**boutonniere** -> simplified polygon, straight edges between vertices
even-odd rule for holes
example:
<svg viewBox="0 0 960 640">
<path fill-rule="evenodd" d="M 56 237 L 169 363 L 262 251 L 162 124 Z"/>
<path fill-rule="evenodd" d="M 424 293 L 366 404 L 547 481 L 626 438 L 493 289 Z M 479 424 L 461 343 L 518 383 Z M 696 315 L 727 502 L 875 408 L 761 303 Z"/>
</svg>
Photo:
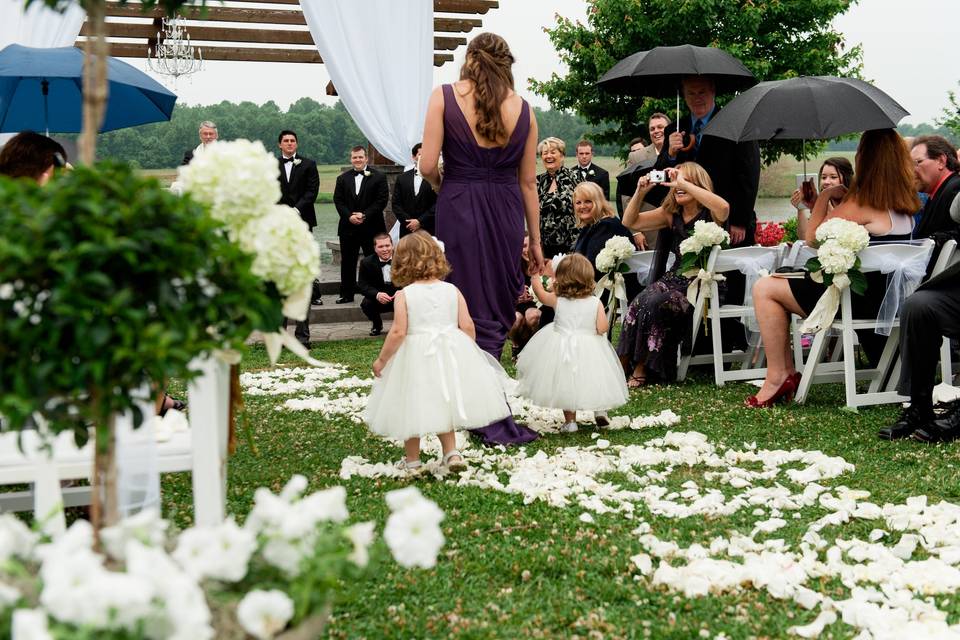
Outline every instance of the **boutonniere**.
<svg viewBox="0 0 960 640">
<path fill-rule="evenodd" d="M 364 177 L 369 177 L 371 174 L 372 173 L 368 170 L 364 170 L 363 173 Z"/>
<path fill-rule="evenodd" d="M 293 165 L 296 166 L 300 165 L 302 161 L 300 158 L 295 158 L 293 161 Z"/>
<path fill-rule="evenodd" d="M 588 175 L 592 176 L 595 175 L 595 170 L 592 169 L 588 171 Z"/>
</svg>

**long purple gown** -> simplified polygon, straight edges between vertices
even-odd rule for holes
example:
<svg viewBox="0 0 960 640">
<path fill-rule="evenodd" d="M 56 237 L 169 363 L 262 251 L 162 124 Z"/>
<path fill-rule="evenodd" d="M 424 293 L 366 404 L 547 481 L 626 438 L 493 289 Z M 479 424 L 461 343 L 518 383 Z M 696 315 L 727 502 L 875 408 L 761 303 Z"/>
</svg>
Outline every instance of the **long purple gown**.
<svg viewBox="0 0 960 640">
<path fill-rule="evenodd" d="M 529 128 L 529 106 L 524 100 L 518 122 L 507 144 L 503 147 L 481 148 L 456 100 L 451 85 L 444 85 L 444 138 L 443 147 L 444 175 L 436 206 L 436 235 L 445 245 L 445 254 L 453 269 L 446 279 L 459 288 L 465 299 L 476 327 L 477 344 L 499 361 L 508 330 L 514 321 L 514 308 L 523 280 L 520 264 L 524 233 L 524 208 L 518 181 L 518 171 Z M 537 433 L 507 418 L 472 432 L 488 444 L 515 444 L 529 442 L 537 438 Z"/>
</svg>

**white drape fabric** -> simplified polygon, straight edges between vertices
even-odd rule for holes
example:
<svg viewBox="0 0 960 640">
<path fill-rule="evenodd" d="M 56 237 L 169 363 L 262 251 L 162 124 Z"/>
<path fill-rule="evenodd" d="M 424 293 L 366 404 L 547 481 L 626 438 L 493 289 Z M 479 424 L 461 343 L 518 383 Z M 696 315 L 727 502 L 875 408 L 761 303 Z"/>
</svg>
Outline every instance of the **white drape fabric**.
<svg viewBox="0 0 960 640">
<path fill-rule="evenodd" d="M 301 7 L 319 53 L 342 102 L 368 140 L 384 155 L 401 165 L 409 164 L 411 147 L 421 139 L 427 103 L 432 86 L 433 40 L 433 0 L 364 0 L 301 0 Z"/>
<path fill-rule="evenodd" d="M 32 47 L 57 47 L 72 46 L 78 36 L 85 17 L 85 13 L 78 3 L 70 3 L 63 13 L 48 8 L 40 1 L 33 2 L 28 9 L 24 9 L 24 0 L 0 0 L 0 50 L 11 44 L 19 44 Z"/>
</svg>

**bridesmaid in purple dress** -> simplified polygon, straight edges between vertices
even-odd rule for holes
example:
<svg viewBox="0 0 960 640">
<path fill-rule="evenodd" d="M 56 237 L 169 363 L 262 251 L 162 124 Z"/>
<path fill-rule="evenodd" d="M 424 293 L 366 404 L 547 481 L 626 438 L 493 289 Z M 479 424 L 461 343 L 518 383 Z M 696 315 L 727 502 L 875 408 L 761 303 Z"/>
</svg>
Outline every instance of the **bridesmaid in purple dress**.
<svg viewBox="0 0 960 640">
<path fill-rule="evenodd" d="M 516 298 L 522 287 L 521 252 L 524 240 L 524 220 L 529 231 L 531 272 L 538 274 L 543 264 L 536 185 L 537 124 L 529 105 L 513 91 L 512 66 L 514 59 L 504 39 L 491 33 L 480 34 L 469 43 L 459 82 L 435 89 L 430 98 L 424 132 L 420 171 L 439 193 L 436 205 L 436 235 L 444 242 L 446 256 L 453 269 L 447 280 L 457 286 L 464 295 L 476 327 L 478 345 L 499 360 L 506 336 L 513 322 Z M 509 418 L 472 432 L 488 444 L 515 444 L 533 441 L 538 434 Z M 444 162 L 442 180 L 438 164 L 441 149 Z"/>
</svg>

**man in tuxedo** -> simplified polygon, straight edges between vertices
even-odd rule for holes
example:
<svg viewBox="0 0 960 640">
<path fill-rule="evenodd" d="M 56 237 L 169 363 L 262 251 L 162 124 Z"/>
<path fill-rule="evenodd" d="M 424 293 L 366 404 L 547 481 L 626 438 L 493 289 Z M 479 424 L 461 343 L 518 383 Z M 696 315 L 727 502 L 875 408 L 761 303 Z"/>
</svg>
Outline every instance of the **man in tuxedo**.
<svg viewBox="0 0 960 640">
<path fill-rule="evenodd" d="M 401 174 L 395 182 L 392 199 L 392 210 L 399 223 L 400 237 L 421 229 L 433 235 L 435 228 L 435 208 L 437 196 L 430 184 L 421 177 L 417 170 L 417 163 L 420 157 L 421 143 L 417 143 L 412 150 L 413 168 Z"/>
<path fill-rule="evenodd" d="M 715 83 L 708 76 L 686 76 L 682 81 L 683 95 L 690 113 L 665 129 L 666 141 L 654 167 L 660 170 L 693 160 L 703 166 L 712 179 L 715 193 L 724 198 L 730 206 L 729 227 L 732 247 L 753 245 L 757 214 L 754 209 L 758 190 L 760 171 L 760 155 L 758 142 L 752 141 L 737 143 L 713 136 L 702 136 L 701 131 L 719 110 L 715 102 Z M 693 140 L 685 140 L 688 132 L 692 134 Z"/>
<path fill-rule="evenodd" d="M 588 140 L 582 140 L 577 143 L 576 151 L 578 166 L 573 171 L 580 176 L 581 181 L 589 181 L 599 185 L 604 194 L 604 198 L 609 200 L 610 188 L 610 182 L 608 172 L 597 165 L 593 163 L 593 148 L 592 143 Z"/>
<path fill-rule="evenodd" d="M 960 190 L 960 162 L 957 158 L 957 152 L 951 143 L 941 136 L 931 135 L 914 138 L 910 152 L 914 165 L 915 180 L 918 190 L 929 195 L 920 215 L 913 237 L 926 238 L 938 232 L 957 230 L 957 223 L 950 219 L 949 209 Z"/>
<path fill-rule="evenodd" d="M 385 231 L 383 212 L 387 204 L 389 195 L 386 177 L 380 172 L 368 166 L 366 152 L 362 145 L 351 148 L 350 160 L 352 168 L 337 177 L 334 195 L 334 203 L 340 218 L 338 229 L 341 252 L 341 273 L 340 296 L 335 303 L 340 304 L 353 302 L 356 286 L 358 252 L 362 250 L 365 257 L 373 254 L 374 246 L 373 237 Z"/>
<path fill-rule="evenodd" d="M 278 203 L 294 207 L 312 231 L 316 225 L 315 204 L 319 189 L 319 176 L 315 161 L 297 155 L 298 143 L 297 134 L 290 130 L 283 130 L 278 137 L 278 144 L 281 154 L 278 160 L 279 172 L 278 178 L 282 195 Z M 309 349 L 310 332 L 308 319 L 296 322 L 295 337 L 300 343 Z M 319 297 L 315 296 L 311 303 L 316 304 L 323 304 Z"/>
<path fill-rule="evenodd" d="M 214 142 L 218 139 L 218 132 L 217 125 L 211 121 L 204 121 L 200 123 L 199 130 L 200 145 L 195 148 L 186 151 L 182 161 L 182 165 L 188 165 L 193 158 L 195 153 L 202 150 L 205 146 Z"/>
<path fill-rule="evenodd" d="M 943 337 L 960 338 L 960 262 L 956 262 L 944 271 L 921 284 L 913 295 L 908 297 L 901 308 L 900 323 L 901 372 L 898 387 L 899 393 L 910 397 L 910 406 L 903 410 L 895 423 L 879 430 L 879 438 L 890 440 L 911 437 L 926 442 L 943 442 L 960 438 L 960 402 L 944 416 L 938 419 L 933 412 L 932 398 L 936 371 Z M 954 197 L 953 206 L 960 219 L 960 197 Z"/>
<path fill-rule="evenodd" d="M 381 314 L 394 311 L 393 299 L 397 289 L 392 283 L 391 272 L 391 265 L 394 247 L 390 236 L 385 233 L 378 233 L 374 239 L 374 254 L 363 258 L 360 263 L 359 270 L 359 276 L 357 288 L 364 297 L 360 305 L 363 312 L 372 323 L 369 335 L 374 336 L 380 335 L 383 330 Z"/>
</svg>

